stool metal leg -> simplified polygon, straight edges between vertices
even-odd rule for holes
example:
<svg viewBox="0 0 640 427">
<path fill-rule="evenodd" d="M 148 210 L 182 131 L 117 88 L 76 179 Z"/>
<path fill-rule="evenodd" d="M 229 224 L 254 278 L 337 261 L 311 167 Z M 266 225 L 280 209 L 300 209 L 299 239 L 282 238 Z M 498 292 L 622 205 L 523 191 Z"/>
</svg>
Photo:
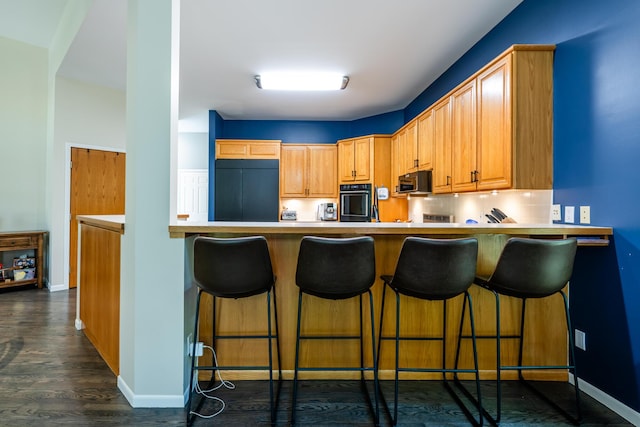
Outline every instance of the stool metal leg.
<svg viewBox="0 0 640 427">
<path fill-rule="evenodd" d="M 196 344 L 198 341 L 198 328 L 200 307 L 200 303 L 202 292 L 200 289 L 198 292 L 196 303 L 196 307 L 194 329 L 194 339 L 192 344 L 191 355 L 192 353 L 190 376 L 190 380 L 188 393 L 187 410 L 186 416 L 187 418 L 187 425 L 191 425 L 194 417 L 191 416 L 191 410 L 193 401 L 194 373 L 196 376 L 196 382 L 197 380 L 197 374 L 195 370 L 195 358 L 196 360 L 195 352 Z"/>
<path fill-rule="evenodd" d="M 299 291 L 298 305 L 297 322 L 296 343 L 293 386 L 292 393 L 291 415 L 290 419 L 291 421 L 291 425 L 295 425 L 295 416 L 297 396 L 298 380 L 299 358 L 300 341 L 301 319 L 302 297 L 302 290 Z"/>
</svg>

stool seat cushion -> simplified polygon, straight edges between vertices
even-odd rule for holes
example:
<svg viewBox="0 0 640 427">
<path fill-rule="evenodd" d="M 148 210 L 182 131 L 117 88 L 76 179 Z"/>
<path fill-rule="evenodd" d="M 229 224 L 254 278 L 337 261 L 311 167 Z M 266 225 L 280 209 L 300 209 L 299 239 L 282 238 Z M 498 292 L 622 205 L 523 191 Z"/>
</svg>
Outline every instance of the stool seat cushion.
<svg viewBox="0 0 640 427">
<path fill-rule="evenodd" d="M 197 237 L 194 242 L 194 253 L 196 254 L 194 262 L 194 275 L 197 285 L 204 291 L 217 297 L 230 298 L 241 298 L 259 294 L 268 291 L 275 283 L 267 242 L 263 236 L 248 236 L 250 237 L 229 238 Z"/>
<path fill-rule="evenodd" d="M 375 261 L 374 240 L 371 236 L 347 238 L 329 238 L 310 236 L 304 236 L 301 242 L 298 258 L 296 274 L 296 284 L 304 292 L 324 299 L 345 299 L 360 295 L 367 291 L 375 283 Z"/>
<path fill-rule="evenodd" d="M 488 279 L 477 278 L 475 283 L 504 295 L 522 298 L 542 298 L 556 293 L 566 285 L 571 277 L 577 245 L 576 239 L 549 240 L 526 238 L 510 238 L 503 249 L 493 274 Z"/>
</svg>

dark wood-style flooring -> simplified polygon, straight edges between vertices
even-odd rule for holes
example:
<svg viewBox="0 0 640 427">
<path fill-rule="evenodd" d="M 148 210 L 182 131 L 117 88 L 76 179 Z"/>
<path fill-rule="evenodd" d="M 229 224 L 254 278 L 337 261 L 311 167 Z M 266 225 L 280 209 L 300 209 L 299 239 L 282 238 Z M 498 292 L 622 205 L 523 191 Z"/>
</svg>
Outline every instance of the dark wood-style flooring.
<svg viewBox="0 0 640 427">
<path fill-rule="evenodd" d="M 116 378 L 81 331 L 74 329 L 76 294 L 74 290 L 50 293 L 46 290 L 23 289 L 0 292 L 0 426 L 142 426 L 185 425 L 185 410 L 181 408 L 155 409 L 131 408 L 116 386 Z M 333 426 L 363 426 L 372 424 L 372 419 L 357 382 L 305 381 L 300 385 L 296 425 Z M 401 385 L 399 426 L 465 426 L 470 424 L 440 382 L 434 381 L 404 381 Z M 197 419 L 193 426 L 217 425 L 232 426 L 269 425 L 267 382 L 257 381 L 237 381 L 235 390 L 226 390 L 215 393 L 226 401 L 226 409 L 218 417 L 209 420 Z M 568 424 L 565 419 L 516 383 L 508 382 L 504 389 L 503 426 L 555 426 Z M 583 393 L 584 426 L 614 426 L 631 425 L 623 419 Z M 282 388 L 277 425 L 288 425 L 291 400 L 291 381 L 285 381 Z M 566 384 L 551 384 L 551 392 L 559 404 L 571 409 L 572 388 Z M 490 406 L 495 391 L 492 384 L 488 382 L 482 386 L 485 398 Z M 386 381 L 382 386 L 388 400 L 393 398 L 392 384 Z M 390 419 L 381 408 L 381 426 L 390 425 Z M 201 412 L 216 411 L 216 405 L 207 403 Z"/>
</svg>

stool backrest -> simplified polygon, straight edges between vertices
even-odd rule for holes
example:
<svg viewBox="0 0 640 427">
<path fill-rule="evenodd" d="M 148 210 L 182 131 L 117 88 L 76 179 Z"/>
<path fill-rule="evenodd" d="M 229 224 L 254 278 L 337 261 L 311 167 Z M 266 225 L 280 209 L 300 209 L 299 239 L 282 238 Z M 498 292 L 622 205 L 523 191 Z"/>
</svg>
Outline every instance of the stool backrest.
<svg viewBox="0 0 640 427">
<path fill-rule="evenodd" d="M 478 251 L 478 243 L 476 238 L 450 239 L 437 239 L 414 237 L 407 237 L 403 243 L 391 284 L 393 288 L 404 294 L 424 299 L 431 299 L 435 300 L 451 298 L 467 290 L 473 282 L 475 277 Z"/>
<path fill-rule="evenodd" d="M 495 270 L 488 282 L 489 286 L 504 294 L 519 297 L 544 297 L 552 294 L 562 289 L 568 282 L 571 276 L 577 247 L 577 242 L 575 238 L 550 240 L 546 239 L 518 238 L 510 238 L 502 251 Z"/>
<path fill-rule="evenodd" d="M 250 236 L 252 237 L 228 238 L 196 237 L 194 244 L 194 276 L 198 286 L 204 291 L 213 295 L 221 297 L 238 298 L 254 295 L 268 291 L 274 283 L 274 279 L 269 251 L 266 239 L 261 236 Z"/>
<path fill-rule="evenodd" d="M 359 295 L 367 291 L 375 283 L 375 255 L 373 238 L 368 236 L 348 238 L 329 238 L 306 236 L 302 238 L 298 257 L 296 275 L 296 284 L 302 291 L 322 298 L 333 299 L 344 299 Z"/>
</svg>

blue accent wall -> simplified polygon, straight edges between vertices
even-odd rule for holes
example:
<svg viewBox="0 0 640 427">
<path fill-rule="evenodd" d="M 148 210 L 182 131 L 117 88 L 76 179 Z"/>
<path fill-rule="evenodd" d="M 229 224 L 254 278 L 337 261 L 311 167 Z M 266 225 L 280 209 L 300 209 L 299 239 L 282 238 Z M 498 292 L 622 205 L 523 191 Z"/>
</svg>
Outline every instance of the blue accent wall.
<svg viewBox="0 0 640 427">
<path fill-rule="evenodd" d="M 215 136 L 229 138 L 260 138 L 281 139 L 286 142 L 334 142 L 339 139 L 372 133 L 391 133 L 418 114 L 512 44 L 556 44 L 554 73 L 554 203 L 573 206 L 590 205 L 592 224 L 614 226 L 614 235 L 610 247 L 579 248 L 571 288 L 571 308 L 575 327 L 586 332 L 586 352 L 577 349 L 579 377 L 635 410 L 640 411 L 640 193 L 637 183 L 636 169 L 640 162 L 640 72 L 640 0 L 526 0 L 510 14 L 402 111 L 350 122 L 278 122 L 214 121 Z"/>
<path fill-rule="evenodd" d="M 612 244 L 606 248 L 579 248 L 571 286 L 571 305 L 574 327 L 586 332 L 586 352 L 577 349 L 578 376 L 636 411 L 640 411 L 640 197 L 635 171 L 640 163 L 640 85 L 637 78 L 640 63 L 640 2 L 632 0 L 526 0 L 520 5 L 405 109 L 405 121 L 411 119 L 512 44 L 556 44 L 554 67 L 554 202 L 566 206 L 591 206 L 591 224 L 615 227 Z"/>
</svg>

